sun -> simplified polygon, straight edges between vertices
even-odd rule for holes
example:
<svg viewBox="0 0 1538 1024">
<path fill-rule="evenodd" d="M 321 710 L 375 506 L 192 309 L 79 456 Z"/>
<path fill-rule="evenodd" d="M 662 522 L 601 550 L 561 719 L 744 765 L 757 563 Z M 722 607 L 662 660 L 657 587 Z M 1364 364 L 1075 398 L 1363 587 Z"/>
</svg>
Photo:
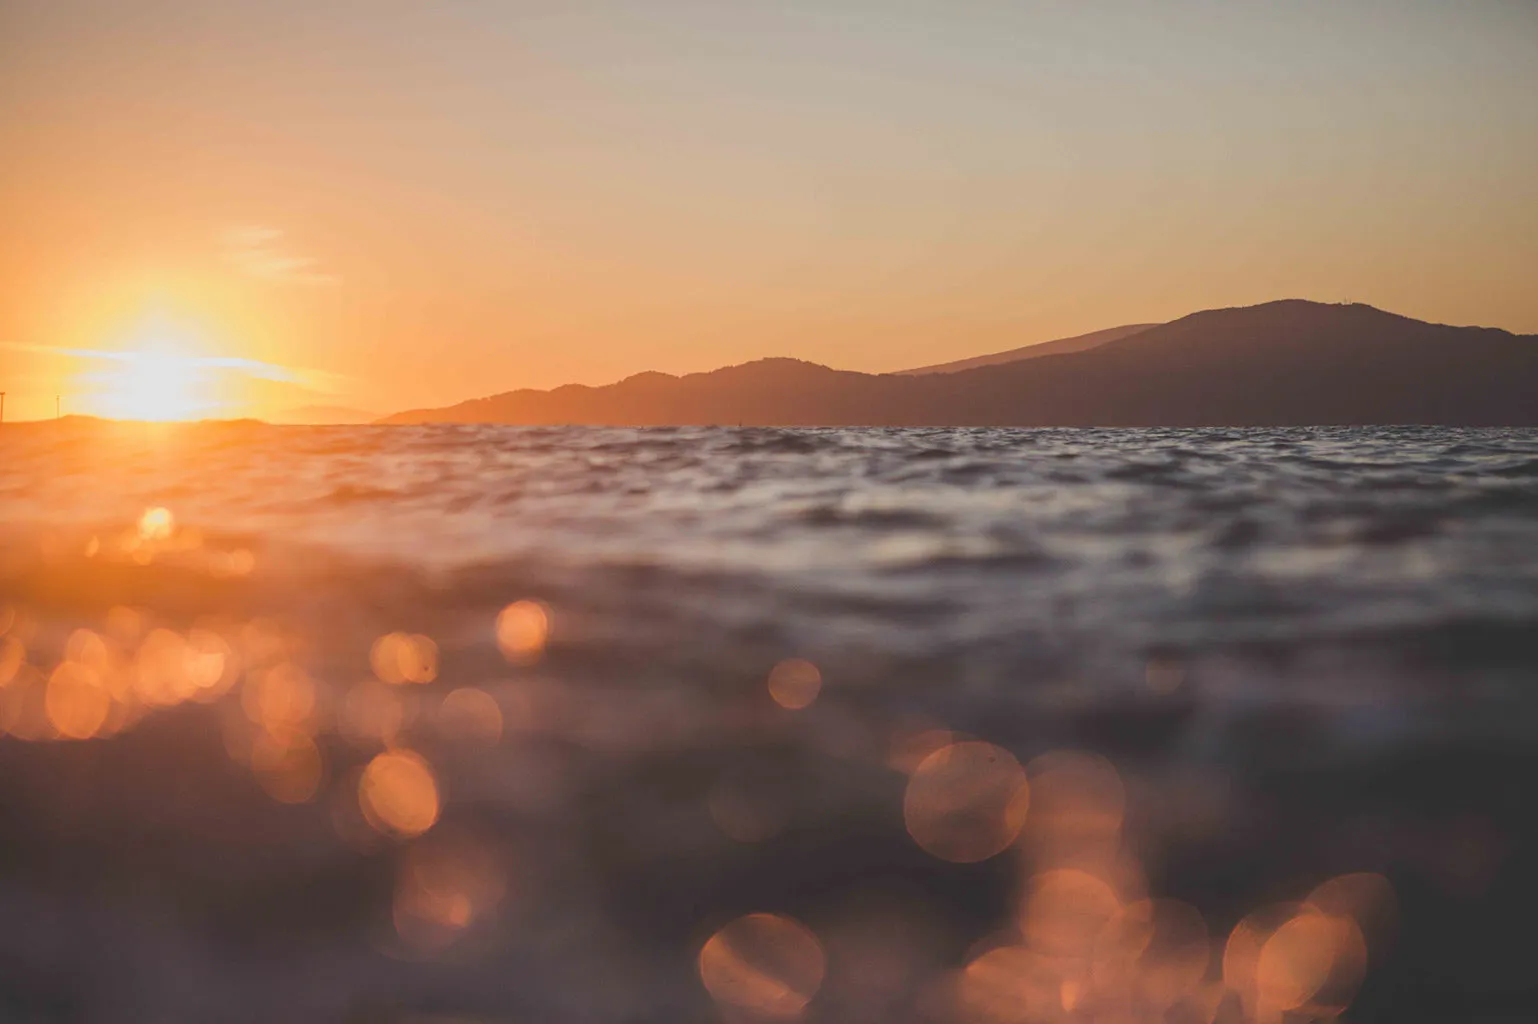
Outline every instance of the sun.
<svg viewBox="0 0 1538 1024">
<path fill-rule="evenodd" d="M 202 369 L 198 360 L 161 353 L 128 351 L 120 354 L 115 367 L 98 375 L 96 381 L 99 389 L 95 403 L 103 413 L 113 418 L 152 421 L 184 420 L 194 417 L 212 405 L 202 393 L 204 383 Z"/>
</svg>

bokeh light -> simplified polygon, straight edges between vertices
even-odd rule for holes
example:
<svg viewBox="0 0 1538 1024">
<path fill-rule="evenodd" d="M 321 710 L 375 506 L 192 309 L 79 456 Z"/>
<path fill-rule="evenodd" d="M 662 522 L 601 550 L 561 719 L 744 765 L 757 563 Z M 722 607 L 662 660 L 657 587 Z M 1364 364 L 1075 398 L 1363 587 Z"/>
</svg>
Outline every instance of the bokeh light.
<svg viewBox="0 0 1538 1024">
<path fill-rule="evenodd" d="M 1047 957 L 1021 946 L 1007 945 L 986 951 L 968 963 L 958 978 L 957 1002 L 966 1019 L 993 1024 L 1028 1024 L 1032 1022 L 1058 1020 L 1064 1015 L 1062 973 Z"/>
<path fill-rule="evenodd" d="M 278 736 L 264 730 L 253 736 L 250 754 L 251 768 L 265 791 L 279 802 L 293 804 L 308 802 L 318 793 L 323 779 L 324 769 L 321 753 L 312 738 L 301 732 L 289 732 Z"/>
<path fill-rule="evenodd" d="M 175 531 L 175 517 L 169 509 L 157 506 L 146 509 L 141 515 L 137 527 L 139 538 L 145 541 L 163 541 L 169 539 Z"/>
<path fill-rule="evenodd" d="M 465 836 L 441 836 L 435 835 L 404 849 L 397 872 L 392 911 L 396 932 L 405 943 L 421 951 L 431 951 L 451 944 L 466 930 L 495 911 L 505 898 L 507 880 L 505 868 L 496 851 L 484 843 Z"/>
<path fill-rule="evenodd" d="M 1031 816 L 1025 839 L 1039 867 L 1061 866 L 1094 867 L 1104 871 L 1120 852 L 1120 832 L 1126 808 L 1125 788 L 1115 767 L 1107 759 L 1088 752 L 1068 750 L 1046 753 L 1031 760 L 1025 769 L 1031 785 Z"/>
<path fill-rule="evenodd" d="M 87 739 L 96 735 L 106 722 L 111 708 L 112 698 L 98 674 L 90 668 L 73 661 L 63 661 L 53 672 L 48 681 L 45 702 L 48 720 L 60 736 L 73 739 Z"/>
<path fill-rule="evenodd" d="M 1032 878 L 1022 917 L 1022 932 L 1029 947 L 1046 956 L 1080 962 L 1087 968 L 1096 944 L 1103 931 L 1122 910 L 1121 900 L 1106 882 L 1084 871 L 1073 869 L 1052 869 Z"/>
<path fill-rule="evenodd" d="M 26 662 L 26 649 L 24 644 L 16 638 L 8 636 L 0 636 L 0 688 L 9 685 L 17 676 L 21 668 Z"/>
<path fill-rule="evenodd" d="M 499 614 L 496 621 L 496 638 L 504 657 L 511 663 L 521 665 L 538 661 L 545 651 L 551 627 L 551 617 L 548 609 L 540 603 L 530 600 L 521 600 L 507 605 Z"/>
<path fill-rule="evenodd" d="M 338 715 L 338 728 L 344 737 L 356 743 L 394 745 L 401 731 L 408 721 L 411 695 L 405 694 L 397 687 L 372 679 L 357 682 L 348 689 L 341 702 Z"/>
<path fill-rule="evenodd" d="M 958 737 L 949 730 L 926 723 L 917 725 L 907 724 L 893 731 L 887 755 L 887 766 L 910 776 L 928 755 L 956 741 Z"/>
<path fill-rule="evenodd" d="M 1398 902 L 1392 885 L 1383 875 L 1369 872 L 1358 872 L 1335 877 L 1316 887 L 1304 900 L 1305 906 L 1315 908 L 1328 915 L 1347 917 L 1356 922 L 1374 958 L 1383 955 L 1393 944 L 1398 925 Z"/>
<path fill-rule="evenodd" d="M 1267 938 L 1256 961 L 1254 993 L 1261 1015 L 1307 1007 L 1314 1016 L 1335 1016 L 1344 1010 L 1354 996 L 1365 974 L 1367 951 L 1360 930 L 1352 918 L 1327 914 L 1307 906 Z"/>
<path fill-rule="evenodd" d="M 904 801 L 904 817 L 908 831 L 918 845 L 939 859 L 963 863 L 981 861 L 1000 853 L 1012 843 L 1025 822 L 1031 794 L 1025 772 L 1010 752 L 984 741 L 967 741 L 944 746 L 924 759 L 909 778 Z"/>
<path fill-rule="evenodd" d="M 699 974 L 707 991 L 719 1004 L 752 1017 L 779 1020 L 798 1018 L 822 985 L 826 969 L 825 953 L 815 934 L 803 924 L 783 915 L 756 913 L 736 919 L 716 932 L 701 949 L 698 959 Z"/>
<path fill-rule="evenodd" d="M 274 736 L 284 737 L 297 733 L 309 734 L 314 731 L 313 717 L 317 705 L 316 686 L 305 672 L 292 663 L 284 662 L 249 676 L 241 694 L 242 706 L 249 720 Z"/>
<path fill-rule="evenodd" d="M 378 754 L 366 767 L 359 781 L 359 804 L 369 823 L 380 832 L 401 837 L 416 836 L 430 829 L 439 818 L 440 796 L 437 781 L 427 761 L 414 751 L 398 749 Z"/>
<path fill-rule="evenodd" d="M 409 683 L 430 683 L 438 677 L 438 647 L 432 639 L 424 635 L 393 632 L 379 637 L 371 647 L 370 662 L 377 677 L 384 682 L 397 685 Z"/>
<path fill-rule="evenodd" d="M 822 685 L 822 676 L 816 665 L 804 659 L 794 658 L 781 661 L 771 670 L 767 684 L 772 699 L 782 707 L 793 710 L 804 709 L 816 700 Z"/>
<path fill-rule="evenodd" d="M 1097 990 L 1116 994 L 1122 1002 L 1150 1011 L 1163 1011 L 1197 991 L 1206 976 L 1212 957 L 1210 934 L 1199 910 L 1178 900 L 1162 899 L 1140 899 L 1120 909 L 1106 924 L 1095 939 L 1093 973 Z"/>
<path fill-rule="evenodd" d="M 504 722 L 500 704 L 490 693 L 475 687 L 461 687 L 446 693 L 438 709 L 438 726 L 447 736 L 493 746 L 501 739 Z"/>
</svg>

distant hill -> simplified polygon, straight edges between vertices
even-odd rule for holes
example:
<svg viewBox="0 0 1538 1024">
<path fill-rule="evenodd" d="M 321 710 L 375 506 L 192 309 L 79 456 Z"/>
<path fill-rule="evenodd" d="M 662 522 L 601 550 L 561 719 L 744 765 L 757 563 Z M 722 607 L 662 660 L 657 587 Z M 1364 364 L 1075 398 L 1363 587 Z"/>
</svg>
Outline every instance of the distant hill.
<svg viewBox="0 0 1538 1024">
<path fill-rule="evenodd" d="M 1256 306 L 1204 311 L 1083 350 L 949 372 L 875 375 L 838 370 L 781 357 L 681 377 L 647 372 L 601 388 L 571 385 L 548 391 L 517 390 L 444 408 L 399 412 L 382 423 L 483 422 L 530 424 L 680 425 L 684 424 L 806 425 L 1237 426 L 1356 424 L 1538 425 L 1538 337 L 1494 329 L 1430 324 L 1367 307 L 1286 300 Z"/>
<path fill-rule="evenodd" d="M 1156 325 L 1152 324 L 1138 324 L 1110 328 L 1072 337 L 1034 344 L 996 353 L 896 372 L 902 375 L 916 375 L 936 373 L 947 373 L 1050 355 L 1087 350 L 1138 333 Z"/>
</svg>

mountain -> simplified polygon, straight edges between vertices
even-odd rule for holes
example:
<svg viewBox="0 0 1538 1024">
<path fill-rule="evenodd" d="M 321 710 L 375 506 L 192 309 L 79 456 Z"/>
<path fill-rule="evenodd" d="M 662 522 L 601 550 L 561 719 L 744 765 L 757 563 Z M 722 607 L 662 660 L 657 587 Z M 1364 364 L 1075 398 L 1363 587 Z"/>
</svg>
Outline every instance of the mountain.
<svg viewBox="0 0 1538 1024">
<path fill-rule="evenodd" d="M 1286 299 L 1257 306 L 1204 311 L 1085 350 L 945 373 L 870 375 L 780 357 L 681 377 L 651 372 L 602 387 L 571 385 L 548 391 L 520 390 L 437 409 L 400 412 L 382 423 L 467 422 L 636 425 L 711 424 L 782 425 L 1259 426 L 1346 424 L 1417 424 L 1538 426 L 1538 337 L 1494 329 L 1430 324 L 1358 304 L 1339 305 Z"/>
<path fill-rule="evenodd" d="M 1087 350 L 1138 333 L 1156 325 L 1152 324 L 1137 324 L 1105 329 L 1081 335 L 1021 347 L 1001 352 L 896 372 L 901 375 L 917 375 L 937 373 L 948 373 L 1051 355 Z"/>
</svg>

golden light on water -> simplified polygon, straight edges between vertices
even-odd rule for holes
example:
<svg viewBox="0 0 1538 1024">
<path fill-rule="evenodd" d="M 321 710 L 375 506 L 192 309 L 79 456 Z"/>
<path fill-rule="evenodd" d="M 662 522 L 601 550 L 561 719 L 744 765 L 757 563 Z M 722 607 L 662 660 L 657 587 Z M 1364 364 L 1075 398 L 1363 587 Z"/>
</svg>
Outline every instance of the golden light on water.
<svg viewBox="0 0 1538 1024">
<path fill-rule="evenodd" d="M 736 919 L 716 932 L 699 951 L 698 970 L 705 988 L 719 1005 L 753 1017 L 771 1020 L 787 1020 L 799 1017 L 822 986 L 826 970 L 826 959 L 821 943 L 810 929 L 790 917 L 759 912 Z"/>
<path fill-rule="evenodd" d="M 0 608 L 0 731 L 18 740 L 102 740 L 173 704 L 219 702 L 194 712 L 220 724 L 231 755 L 274 802 L 293 805 L 325 798 L 340 840 L 350 848 L 397 859 L 390 917 L 402 956 L 427 956 L 461 941 L 455 956 L 497 933 L 475 930 L 500 913 L 511 877 L 502 853 L 445 825 L 442 778 L 426 758 L 403 743 L 478 745 L 479 756 L 449 762 L 455 771 L 477 771 L 506 754 L 522 756 L 532 732 L 570 730 L 588 744 L 672 724 L 679 706 L 583 696 L 554 674 L 509 672 L 480 686 L 432 687 L 440 678 L 439 646 L 424 634 L 391 631 L 367 645 L 372 677 L 334 687 L 332 660 L 317 657 L 303 628 L 279 620 L 165 619 L 150 611 L 115 605 L 96 624 L 69 629 L 33 619 L 27 609 Z M 961 968 L 923 976 L 915 985 L 950 1024 L 1035 1024 L 1039 1021 L 1109 1020 L 1122 1024 L 1279 1024 L 1288 1019 L 1334 1019 L 1348 1011 L 1370 965 L 1391 940 L 1398 914 L 1393 888 L 1381 874 L 1346 874 L 1318 883 L 1302 901 L 1258 910 L 1215 944 L 1201 911 L 1183 902 L 1151 896 L 1139 855 L 1151 834 L 1128 826 L 1130 799 L 1150 793 L 1148 777 L 1125 781 L 1112 761 L 1088 751 L 1051 751 L 1022 763 L 1002 746 L 957 735 L 932 718 L 898 718 L 870 727 L 862 754 L 888 786 L 899 780 L 877 766 L 905 772 L 902 818 L 913 841 L 935 858 L 964 865 L 1012 851 L 999 870 L 1018 869 L 1008 923 L 972 948 Z M 835 919 L 827 949 L 806 925 L 776 914 L 750 914 L 720 929 L 698 952 L 699 978 L 727 1020 L 788 1020 L 803 1016 L 820 991 L 831 1008 L 853 991 Z M 739 843 L 762 843 L 818 812 L 796 781 L 755 761 L 725 761 L 706 789 L 690 782 L 688 812 Z M 525 600 L 497 615 L 497 646 L 514 664 L 527 664 L 544 653 L 551 619 L 543 605 Z M 189 559 L 189 530 L 158 506 L 138 517 L 127 534 L 155 559 Z M 794 711 L 818 700 L 822 676 L 813 663 L 793 658 L 775 666 L 765 685 L 776 704 Z M 767 720 L 786 733 L 828 718 L 773 714 Z M 99 557 L 113 557 L 111 533 Z"/>
<path fill-rule="evenodd" d="M 804 659 L 794 658 L 779 662 L 770 673 L 767 684 L 769 693 L 776 703 L 785 708 L 793 710 L 803 709 L 815 701 L 822 687 L 822 676 L 816 665 Z"/>
<path fill-rule="evenodd" d="M 551 617 L 547 608 L 537 601 L 521 600 L 507 605 L 497 616 L 495 631 L 498 644 L 505 658 L 513 664 L 530 664 L 539 660 L 545 651 L 551 626 Z"/>
<path fill-rule="evenodd" d="M 918 845 L 942 860 L 965 863 L 981 861 L 1000 853 L 1012 843 L 1025 823 L 1031 795 L 1025 772 L 1010 752 L 984 741 L 966 741 L 945 746 L 925 757 L 910 777 L 904 799 L 904 817 L 908 831 Z"/>
<path fill-rule="evenodd" d="M 416 836 L 430 829 L 439 818 L 440 798 L 436 779 L 426 760 L 413 751 L 398 749 L 379 754 L 365 767 L 359 782 L 359 803 L 367 820 L 378 831 L 400 837 Z"/>
</svg>

